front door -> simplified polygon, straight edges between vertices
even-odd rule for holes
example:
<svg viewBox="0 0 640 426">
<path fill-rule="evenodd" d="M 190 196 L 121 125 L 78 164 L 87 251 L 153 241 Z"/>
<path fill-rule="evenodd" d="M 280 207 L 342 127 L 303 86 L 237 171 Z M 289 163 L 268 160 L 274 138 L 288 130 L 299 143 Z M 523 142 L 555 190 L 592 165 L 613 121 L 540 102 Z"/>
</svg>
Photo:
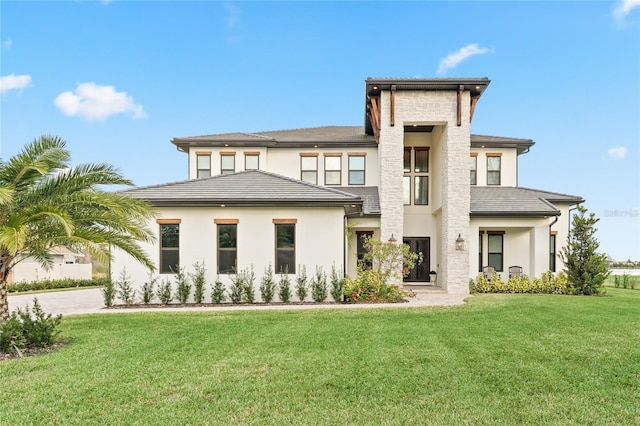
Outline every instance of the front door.
<svg viewBox="0 0 640 426">
<path fill-rule="evenodd" d="M 404 282 L 429 282 L 430 278 L 429 276 L 430 268 L 430 237 L 406 237 L 402 239 L 405 245 L 406 244 L 410 247 L 410 251 L 416 253 L 422 253 L 422 263 L 414 265 L 415 266 L 404 279 Z"/>
</svg>

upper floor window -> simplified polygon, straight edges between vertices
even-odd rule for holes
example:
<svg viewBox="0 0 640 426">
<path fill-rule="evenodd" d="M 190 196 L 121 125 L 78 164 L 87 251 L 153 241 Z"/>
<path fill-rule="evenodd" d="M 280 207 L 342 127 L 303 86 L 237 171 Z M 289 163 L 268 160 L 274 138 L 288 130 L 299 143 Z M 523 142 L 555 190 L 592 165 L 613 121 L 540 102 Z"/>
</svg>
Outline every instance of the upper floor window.
<svg viewBox="0 0 640 426">
<path fill-rule="evenodd" d="M 339 153 L 337 154 L 325 154 L 324 158 L 325 180 L 324 179 L 325 185 L 341 185 L 341 155 L 343 155 Z"/>
<path fill-rule="evenodd" d="M 503 272 L 503 255 L 504 231 L 487 231 L 488 237 L 488 265 L 493 267 L 496 272 Z"/>
<path fill-rule="evenodd" d="M 501 154 L 491 154 L 487 153 L 487 185 L 501 185 Z"/>
<path fill-rule="evenodd" d="M 237 219 L 217 219 L 213 221 L 217 224 L 217 259 L 218 273 L 225 274 L 233 273 L 236 271 L 237 259 Z"/>
<path fill-rule="evenodd" d="M 349 185 L 365 185 L 365 166 L 366 154 L 362 153 L 350 153 L 348 158 L 349 170 Z"/>
<path fill-rule="evenodd" d="M 211 177 L 211 153 L 196 153 L 196 160 L 197 178 Z"/>
<path fill-rule="evenodd" d="M 275 224 L 275 271 L 278 273 L 284 273 L 285 271 L 291 274 L 295 274 L 295 227 L 297 220 L 295 219 L 273 219 L 273 223 Z"/>
<path fill-rule="evenodd" d="M 221 175 L 235 173 L 235 153 L 221 153 Z"/>
<path fill-rule="evenodd" d="M 301 154 L 301 180 L 308 183 L 317 184 L 317 174 L 318 176 L 317 168 L 318 170 L 317 154 Z"/>
<path fill-rule="evenodd" d="M 473 185 L 477 185 L 477 153 L 471 153 L 470 162 L 470 184 Z"/>
<path fill-rule="evenodd" d="M 429 147 L 417 147 L 413 148 L 407 147 L 404 151 L 404 160 L 403 197 L 405 205 L 428 205 L 429 171 Z"/>
<path fill-rule="evenodd" d="M 157 219 L 160 226 L 160 265 L 159 270 L 161 274 L 174 273 L 178 270 L 179 264 L 179 229 L 180 219 Z"/>
<path fill-rule="evenodd" d="M 244 153 L 245 163 L 245 170 L 258 170 L 259 168 L 259 152 L 246 152 Z"/>
</svg>

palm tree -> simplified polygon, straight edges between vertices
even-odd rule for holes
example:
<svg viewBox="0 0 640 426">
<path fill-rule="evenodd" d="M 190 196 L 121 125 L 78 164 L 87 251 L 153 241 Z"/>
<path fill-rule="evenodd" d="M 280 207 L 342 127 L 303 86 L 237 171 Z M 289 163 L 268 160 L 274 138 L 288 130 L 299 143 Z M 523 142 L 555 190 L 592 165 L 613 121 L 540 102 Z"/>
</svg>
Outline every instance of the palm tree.
<svg viewBox="0 0 640 426">
<path fill-rule="evenodd" d="M 131 181 L 123 177 L 114 166 L 106 164 L 82 164 L 74 167 L 70 167 L 70 155 L 64 140 L 53 136 L 42 136 L 24 147 L 18 154 L 6 161 L 0 160 L 0 321 L 6 321 L 9 316 L 7 293 L 7 277 L 12 268 L 23 259 L 31 257 L 46 268 L 53 264 L 48 250 L 54 246 L 63 246 L 77 250 L 84 249 L 99 260 L 107 261 L 110 255 L 109 246 L 117 247 L 127 253 L 150 269 L 154 269 L 153 263 L 139 246 L 137 242 L 151 242 L 156 239 L 148 226 L 148 220 L 154 216 L 153 208 L 145 202 L 117 192 L 110 192 L 100 189 L 101 185 L 132 185 Z"/>
</svg>

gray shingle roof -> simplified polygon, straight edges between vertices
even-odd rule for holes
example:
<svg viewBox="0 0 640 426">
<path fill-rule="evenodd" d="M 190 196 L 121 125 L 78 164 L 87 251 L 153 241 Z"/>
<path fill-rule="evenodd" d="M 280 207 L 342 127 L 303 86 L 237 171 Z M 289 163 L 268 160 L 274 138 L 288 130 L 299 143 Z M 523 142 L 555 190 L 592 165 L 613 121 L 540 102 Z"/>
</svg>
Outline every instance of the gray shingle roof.
<svg viewBox="0 0 640 426">
<path fill-rule="evenodd" d="M 259 170 L 255 170 L 211 177 L 137 188 L 121 191 L 125 194 L 146 200 L 157 206 L 214 206 L 218 205 L 235 206 L 347 206 L 359 209 L 362 205 L 363 201 L 356 195 L 341 191 L 337 189 L 314 185 L 272 173 Z"/>
<path fill-rule="evenodd" d="M 308 147 L 312 144 L 327 146 L 339 146 L 343 144 L 349 146 L 377 146 L 374 136 L 366 135 L 363 126 L 323 126 L 325 127 L 302 128 L 285 130 L 267 131 L 248 133 L 240 132 L 173 138 L 171 142 L 177 146 L 184 149 L 193 146 L 223 146 L 227 144 L 234 146 L 298 147 Z M 471 134 L 470 138 L 472 146 L 486 145 L 490 147 L 518 147 L 520 153 L 534 144 L 531 139 L 527 139 L 480 135 Z"/>
<path fill-rule="evenodd" d="M 299 147 L 312 145 L 335 146 L 343 145 L 354 146 L 376 146 L 375 137 L 366 135 L 362 126 L 325 126 L 320 127 L 245 133 L 230 133 L 206 135 L 189 137 L 174 137 L 171 142 L 180 148 L 185 149 L 191 146 L 224 146 L 224 144 L 230 144 L 234 146 L 256 146 L 279 147 Z"/>
<path fill-rule="evenodd" d="M 517 187 L 487 186 L 471 186 L 471 201 L 470 212 L 471 216 L 556 216 L 560 215 L 559 209 L 550 202 L 563 202 L 574 204 L 584 201 L 581 197 L 577 197 L 563 194 Z"/>
<path fill-rule="evenodd" d="M 363 202 L 363 213 L 366 215 L 378 215 L 381 213 L 379 196 L 378 187 L 372 186 L 374 187 L 341 187 L 340 190 L 353 194 L 362 198 Z"/>
</svg>

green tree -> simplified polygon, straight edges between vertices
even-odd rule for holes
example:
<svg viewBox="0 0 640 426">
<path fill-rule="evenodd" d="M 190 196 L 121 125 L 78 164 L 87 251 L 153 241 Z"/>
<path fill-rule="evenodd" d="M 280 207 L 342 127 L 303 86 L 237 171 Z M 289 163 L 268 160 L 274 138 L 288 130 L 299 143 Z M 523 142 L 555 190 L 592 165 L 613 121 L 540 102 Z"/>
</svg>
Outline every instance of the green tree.
<svg viewBox="0 0 640 426">
<path fill-rule="evenodd" d="M 7 294 L 7 277 L 12 268 L 23 259 L 31 257 L 46 268 L 53 264 L 49 249 L 55 246 L 63 246 L 78 250 L 85 250 L 98 260 L 105 262 L 109 260 L 111 246 L 121 249 L 150 269 L 154 269 L 153 263 L 139 246 L 138 242 L 151 242 L 155 239 L 147 223 L 154 215 L 154 211 L 148 203 L 117 192 L 107 192 L 100 188 L 105 185 L 132 185 L 131 181 L 123 177 L 114 166 L 103 164 L 82 164 L 72 167 L 65 140 L 52 136 L 43 136 L 24 146 L 20 152 L 6 161 L 0 159 L 0 320 L 7 321 L 9 317 Z"/>
<path fill-rule="evenodd" d="M 599 220 L 592 212 L 588 216 L 586 207 L 578 205 L 577 212 L 572 219 L 572 224 L 567 243 L 560 252 L 560 256 L 565 265 L 571 293 L 588 295 L 601 293 L 605 279 L 609 276 L 606 255 L 597 253 L 599 243 L 595 236 L 597 230 L 595 226 Z"/>
</svg>

